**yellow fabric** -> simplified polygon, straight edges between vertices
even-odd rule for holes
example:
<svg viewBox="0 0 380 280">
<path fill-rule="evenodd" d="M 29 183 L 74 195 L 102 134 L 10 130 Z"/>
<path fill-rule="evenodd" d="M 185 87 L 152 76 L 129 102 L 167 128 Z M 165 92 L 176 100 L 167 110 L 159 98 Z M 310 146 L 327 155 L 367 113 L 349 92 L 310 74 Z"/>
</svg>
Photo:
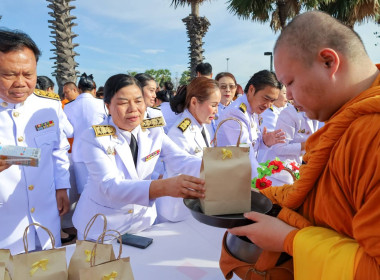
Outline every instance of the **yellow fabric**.
<svg viewBox="0 0 380 280">
<path fill-rule="evenodd" d="M 294 239 L 293 247 L 294 275 L 296 280 L 318 280 L 323 279 L 346 280 L 354 279 L 354 270 L 355 256 L 359 246 L 356 241 L 339 234 L 332 230 L 320 227 L 307 227 L 298 231 Z"/>
<path fill-rule="evenodd" d="M 40 268 L 45 271 L 47 270 L 47 265 L 49 261 L 48 259 L 41 259 L 40 261 L 33 263 L 31 267 L 32 267 L 30 271 L 30 275 L 33 276 L 36 271 Z"/>
</svg>

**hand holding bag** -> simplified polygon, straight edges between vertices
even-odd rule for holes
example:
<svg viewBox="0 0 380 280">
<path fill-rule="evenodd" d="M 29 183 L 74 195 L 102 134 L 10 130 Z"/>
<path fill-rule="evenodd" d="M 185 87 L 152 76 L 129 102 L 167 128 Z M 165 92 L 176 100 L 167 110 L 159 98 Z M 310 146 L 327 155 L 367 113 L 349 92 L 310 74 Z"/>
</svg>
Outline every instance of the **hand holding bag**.
<svg viewBox="0 0 380 280">
<path fill-rule="evenodd" d="M 104 233 L 107 228 L 107 220 L 105 215 L 101 214 L 96 214 L 91 218 L 86 227 L 84 233 L 84 240 L 77 240 L 75 250 L 70 260 L 69 266 L 68 270 L 69 280 L 79 280 L 79 272 L 82 268 L 86 268 L 90 267 L 91 253 L 96 242 L 88 241 L 86 240 L 89 232 L 96 219 L 100 216 L 103 217 L 104 222 L 103 233 L 101 236 L 103 237 L 97 247 L 97 253 L 96 264 L 104 263 L 111 260 L 115 260 L 114 250 L 112 244 L 103 244 L 104 240 Z"/>
<path fill-rule="evenodd" d="M 93 248 L 91 255 L 90 268 L 85 268 L 80 270 L 80 280 L 134 280 L 131 266 L 129 257 L 125 258 L 121 258 L 122 250 L 122 242 L 120 233 L 116 236 L 112 234 L 107 234 L 103 233 L 98 239 Z M 97 253 L 98 246 L 101 239 L 104 239 L 105 236 L 113 236 L 119 239 L 119 243 L 120 245 L 119 250 L 119 254 L 116 260 L 109 261 L 101 264 L 95 265 L 96 261 Z"/>
<path fill-rule="evenodd" d="M 45 227 L 37 223 L 32 223 L 25 229 L 23 238 L 25 253 L 19 254 L 13 256 L 14 271 L 13 280 L 24 280 L 28 279 L 49 280 L 67 280 L 68 276 L 66 258 L 66 248 L 55 249 L 55 240 L 53 234 Z M 48 233 L 52 244 L 52 249 L 32 252 L 28 253 L 28 248 L 27 233 L 30 226 L 40 227 Z"/>
<path fill-rule="evenodd" d="M 240 141 L 242 126 L 240 120 L 233 118 L 228 118 L 220 122 L 215 132 L 214 141 L 215 147 L 210 147 L 204 148 L 201 168 L 200 177 L 205 180 L 205 186 L 206 190 L 204 199 L 200 199 L 201 207 L 202 211 L 207 215 L 238 214 L 251 211 L 251 164 L 249 158 L 249 147 L 240 147 Z M 217 133 L 221 125 L 225 122 L 233 120 L 239 123 L 240 127 L 240 132 L 236 146 L 217 147 Z"/>
</svg>

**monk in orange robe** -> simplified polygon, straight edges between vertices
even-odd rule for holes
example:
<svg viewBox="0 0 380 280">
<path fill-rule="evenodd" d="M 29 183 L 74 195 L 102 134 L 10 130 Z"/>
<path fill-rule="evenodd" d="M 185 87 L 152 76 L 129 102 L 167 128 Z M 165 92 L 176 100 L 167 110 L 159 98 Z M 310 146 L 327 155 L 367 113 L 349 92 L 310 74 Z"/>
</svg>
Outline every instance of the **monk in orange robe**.
<svg viewBox="0 0 380 280">
<path fill-rule="evenodd" d="M 261 191 L 275 203 L 283 208 L 276 218 L 253 212 L 244 214 L 246 217 L 257 222 L 247 226 L 230 229 L 229 233 L 246 236 L 254 243 L 265 250 L 280 252 L 284 251 L 293 256 L 295 279 L 380 279 L 380 70 L 380 66 L 371 62 L 359 37 L 355 32 L 326 14 L 315 11 L 297 16 L 282 32 L 275 45 L 274 58 L 277 77 L 287 88 L 287 98 L 294 101 L 301 106 L 309 118 L 325 122 L 324 126 L 309 138 L 306 143 L 306 151 L 300 171 L 300 179 L 293 184 L 269 188 Z"/>
</svg>

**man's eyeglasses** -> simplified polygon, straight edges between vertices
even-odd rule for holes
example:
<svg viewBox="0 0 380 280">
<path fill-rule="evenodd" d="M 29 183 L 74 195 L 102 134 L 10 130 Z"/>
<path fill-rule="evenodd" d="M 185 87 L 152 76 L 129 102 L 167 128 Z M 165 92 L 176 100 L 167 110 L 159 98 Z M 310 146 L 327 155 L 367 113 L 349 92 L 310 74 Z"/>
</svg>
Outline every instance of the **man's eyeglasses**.
<svg viewBox="0 0 380 280">
<path fill-rule="evenodd" d="M 232 90 L 237 88 L 238 87 L 234 84 L 226 85 L 227 84 L 223 84 L 219 86 L 220 89 L 225 90 L 228 88 Z"/>
</svg>

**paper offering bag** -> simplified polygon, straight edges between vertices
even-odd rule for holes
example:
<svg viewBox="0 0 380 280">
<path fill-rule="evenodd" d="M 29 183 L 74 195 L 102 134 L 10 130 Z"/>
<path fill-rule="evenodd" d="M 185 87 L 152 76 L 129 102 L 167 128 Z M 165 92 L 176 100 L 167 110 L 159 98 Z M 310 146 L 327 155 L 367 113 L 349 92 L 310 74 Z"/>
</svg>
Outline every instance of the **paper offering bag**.
<svg viewBox="0 0 380 280">
<path fill-rule="evenodd" d="M 1 262 L 0 263 L 0 280 L 11 280 L 8 270 L 6 267 L 5 263 Z"/>
<path fill-rule="evenodd" d="M 24 280 L 28 279 L 49 280 L 67 280 L 68 276 L 66 258 L 66 248 L 55 249 L 55 240 L 53 234 L 48 229 L 37 223 L 32 223 L 24 230 L 24 239 L 23 237 L 25 253 L 13 256 L 14 272 L 13 280 Z M 33 252 L 28 252 L 27 232 L 30 226 L 40 227 L 46 231 L 49 234 L 53 249 Z"/>
<path fill-rule="evenodd" d="M 0 280 L 6 279 L 10 279 L 10 276 L 12 276 L 13 268 L 13 259 L 9 249 L 0 249 Z"/>
<path fill-rule="evenodd" d="M 120 233 L 117 232 L 118 236 L 104 232 L 98 239 L 93 248 L 91 255 L 90 268 L 85 268 L 80 270 L 80 280 L 134 280 L 131 266 L 129 257 L 125 258 L 121 258 L 122 250 L 122 242 Z M 103 240 L 105 236 L 113 236 L 119 239 L 119 254 L 116 260 L 109 261 L 101 264 L 95 265 L 98 253 L 97 252 L 99 243 L 102 238 Z"/>
<path fill-rule="evenodd" d="M 79 273 L 80 269 L 85 268 L 89 268 L 90 266 L 91 252 L 94 248 L 95 242 L 89 241 L 86 240 L 89 232 L 96 219 L 100 216 L 103 217 L 104 222 L 103 233 L 107 230 L 107 220 L 105 215 L 101 214 L 97 214 L 91 218 L 86 227 L 84 233 L 84 240 L 77 240 L 75 250 L 70 260 L 69 266 L 68 270 L 69 280 L 79 280 Z M 114 252 L 112 244 L 102 244 L 104 237 L 98 245 L 97 248 L 96 264 L 107 262 L 111 260 L 115 260 Z"/>
<path fill-rule="evenodd" d="M 216 147 L 210 147 L 204 148 L 200 177 L 205 180 L 205 186 L 206 190 L 204 199 L 200 199 L 201 208 L 204 214 L 211 215 L 237 214 L 251 211 L 251 165 L 249 157 L 249 147 L 240 147 L 240 140 L 242 125 L 238 119 L 234 118 L 229 118 L 220 122 L 216 130 L 213 142 L 214 142 Z M 237 121 L 240 126 L 240 132 L 236 146 L 217 147 L 217 132 L 220 126 L 227 121 Z"/>
</svg>

